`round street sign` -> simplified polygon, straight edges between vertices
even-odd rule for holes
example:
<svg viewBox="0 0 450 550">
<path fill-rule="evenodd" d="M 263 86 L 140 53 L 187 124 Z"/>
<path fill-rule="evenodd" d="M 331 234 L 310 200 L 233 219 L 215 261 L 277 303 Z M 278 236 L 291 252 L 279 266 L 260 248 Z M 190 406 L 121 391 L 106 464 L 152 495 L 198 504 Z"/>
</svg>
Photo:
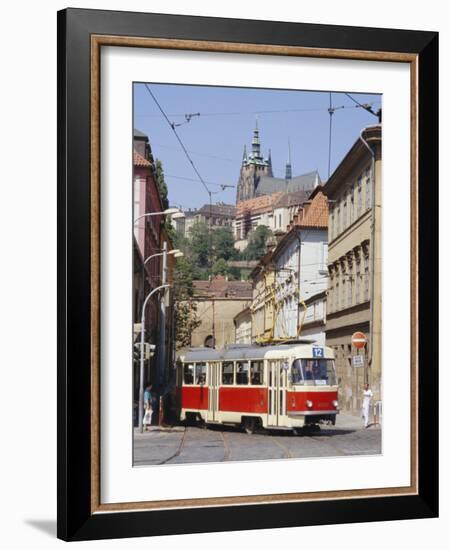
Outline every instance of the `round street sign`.
<svg viewBox="0 0 450 550">
<path fill-rule="evenodd" d="M 364 348 L 367 343 L 367 339 L 366 335 L 362 332 L 358 331 L 353 334 L 352 337 L 351 341 L 353 346 L 358 349 Z"/>
</svg>

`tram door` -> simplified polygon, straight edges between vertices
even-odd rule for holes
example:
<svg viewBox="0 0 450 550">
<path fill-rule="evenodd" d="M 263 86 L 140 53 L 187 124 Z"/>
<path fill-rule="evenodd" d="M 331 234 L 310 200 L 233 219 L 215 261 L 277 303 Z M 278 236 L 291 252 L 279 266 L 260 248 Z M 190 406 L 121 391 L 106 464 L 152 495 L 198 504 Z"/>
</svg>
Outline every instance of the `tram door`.
<svg viewBox="0 0 450 550">
<path fill-rule="evenodd" d="M 285 424 L 286 406 L 286 393 L 287 373 L 283 361 L 275 360 L 270 360 L 268 366 L 268 426 L 281 426 Z"/>
<path fill-rule="evenodd" d="M 279 394 L 280 362 L 276 360 L 270 360 L 268 364 L 268 426 L 275 426 L 278 424 L 279 412 Z"/>
<path fill-rule="evenodd" d="M 208 363 L 208 403 L 207 422 L 218 422 L 218 414 L 219 388 L 220 363 Z"/>
</svg>

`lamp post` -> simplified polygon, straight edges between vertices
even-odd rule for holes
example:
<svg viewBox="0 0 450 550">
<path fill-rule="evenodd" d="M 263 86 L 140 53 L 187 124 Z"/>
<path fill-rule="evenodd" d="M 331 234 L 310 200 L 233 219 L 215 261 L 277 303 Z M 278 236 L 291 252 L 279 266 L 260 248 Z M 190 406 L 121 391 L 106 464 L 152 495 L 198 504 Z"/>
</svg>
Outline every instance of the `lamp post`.
<svg viewBox="0 0 450 550">
<path fill-rule="evenodd" d="M 144 348 L 145 314 L 145 309 L 147 304 L 149 300 L 154 294 L 162 289 L 169 287 L 168 283 L 157 287 L 150 292 L 147 296 L 144 302 L 142 307 L 141 320 L 141 327 L 140 350 L 140 368 L 139 391 L 139 432 L 143 434 L 143 417 L 144 395 Z"/>
<path fill-rule="evenodd" d="M 177 208 L 169 208 L 165 210 L 160 212 L 156 212 L 146 213 L 139 216 L 134 220 L 134 224 L 135 223 L 141 219 L 147 217 L 158 215 L 167 215 L 176 216 L 176 218 L 184 217 L 184 213 L 182 212 Z"/>
</svg>

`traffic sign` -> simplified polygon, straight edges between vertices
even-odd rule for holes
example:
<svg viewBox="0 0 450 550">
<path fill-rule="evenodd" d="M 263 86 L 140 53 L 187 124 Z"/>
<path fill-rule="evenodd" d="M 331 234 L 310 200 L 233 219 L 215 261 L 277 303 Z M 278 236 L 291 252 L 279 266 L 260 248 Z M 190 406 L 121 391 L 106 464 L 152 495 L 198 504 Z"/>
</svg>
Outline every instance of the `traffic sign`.
<svg viewBox="0 0 450 550">
<path fill-rule="evenodd" d="M 355 369 L 356 368 L 364 367 L 364 356 L 362 355 L 354 355 L 356 356 L 352 356 L 352 365 Z"/>
<path fill-rule="evenodd" d="M 351 342 L 354 347 L 358 349 L 364 348 L 367 343 L 367 338 L 365 334 L 363 332 L 357 331 L 352 336 Z"/>
</svg>

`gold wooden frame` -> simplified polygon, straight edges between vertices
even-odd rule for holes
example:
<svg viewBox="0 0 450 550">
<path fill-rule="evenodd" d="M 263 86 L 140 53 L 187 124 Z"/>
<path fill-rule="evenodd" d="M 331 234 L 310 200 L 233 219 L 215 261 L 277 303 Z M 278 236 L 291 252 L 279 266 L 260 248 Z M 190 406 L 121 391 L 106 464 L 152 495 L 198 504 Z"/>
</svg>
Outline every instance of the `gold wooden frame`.
<svg viewBox="0 0 450 550">
<path fill-rule="evenodd" d="M 154 510 L 236 505 L 348 499 L 352 498 L 401 496 L 418 494 L 418 296 L 418 88 L 418 54 L 365 51 L 238 43 L 100 35 L 93 34 L 91 38 L 91 253 L 91 478 L 91 513 L 140 510 Z M 410 67 L 411 131 L 411 219 L 411 391 L 411 485 L 407 487 L 337 491 L 323 491 L 311 493 L 297 493 L 173 500 L 104 504 L 100 503 L 100 51 L 102 46 L 130 47 L 269 55 L 381 61 L 408 63 Z"/>
</svg>

